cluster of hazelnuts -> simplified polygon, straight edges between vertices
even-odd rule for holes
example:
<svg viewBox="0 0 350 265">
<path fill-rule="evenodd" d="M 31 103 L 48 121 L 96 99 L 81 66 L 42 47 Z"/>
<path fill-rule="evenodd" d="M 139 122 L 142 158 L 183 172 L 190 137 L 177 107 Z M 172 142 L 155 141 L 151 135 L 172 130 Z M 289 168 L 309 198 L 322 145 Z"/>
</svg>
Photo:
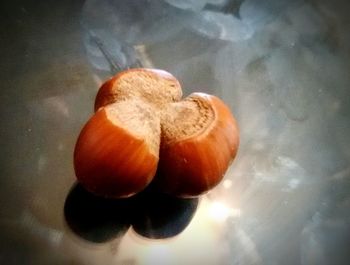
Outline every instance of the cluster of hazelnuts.
<svg viewBox="0 0 350 265">
<path fill-rule="evenodd" d="M 236 155 L 239 143 L 239 136 L 237 124 L 228 107 L 217 97 L 202 93 L 194 93 L 183 99 L 181 86 L 176 78 L 168 72 L 161 70 L 140 68 L 127 70 L 119 73 L 102 85 L 97 94 L 95 102 L 95 113 L 85 125 L 79 135 L 74 152 L 74 166 L 77 179 L 85 189 L 96 195 L 111 198 L 122 198 L 131 196 L 143 190 L 151 183 L 158 190 L 179 197 L 192 197 L 200 195 L 211 189 L 221 181 L 230 164 Z"/>
</svg>

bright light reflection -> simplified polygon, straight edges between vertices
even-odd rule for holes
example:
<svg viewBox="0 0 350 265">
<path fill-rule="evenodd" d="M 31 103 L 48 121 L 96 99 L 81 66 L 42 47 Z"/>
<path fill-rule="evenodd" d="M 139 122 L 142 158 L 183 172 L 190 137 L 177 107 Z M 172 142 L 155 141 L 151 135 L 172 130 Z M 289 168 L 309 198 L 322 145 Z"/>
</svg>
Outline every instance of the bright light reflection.
<svg viewBox="0 0 350 265">
<path fill-rule="evenodd" d="M 229 189 L 232 185 L 232 181 L 230 180 L 224 180 L 223 185 L 224 188 Z"/>
<path fill-rule="evenodd" d="M 234 209 L 230 208 L 223 203 L 219 202 L 213 202 L 210 206 L 208 210 L 208 213 L 211 219 L 218 222 L 224 222 L 227 218 L 232 217 L 239 217 L 240 215 L 240 209 Z"/>
<path fill-rule="evenodd" d="M 167 239 L 159 240 L 148 239 L 140 236 L 131 229 L 127 233 L 122 240 L 119 246 L 118 255 L 115 260 L 116 264 L 125 264 L 129 261 L 136 265 L 146 265 L 165 264 L 169 265 L 188 264 L 200 264 L 205 265 L 222 264 L 223 255 L 222 252 L 223 233 L 225 233 L 225 226 L 224 221 L 231 217 L 239 217 L 241 213 L 240 209 L 232 208 L 223 201 L 212 201 L 205 197 L 200 200 L 199 207 L 194 217 L 186 229 L 178 235 Z"/>
</svg>

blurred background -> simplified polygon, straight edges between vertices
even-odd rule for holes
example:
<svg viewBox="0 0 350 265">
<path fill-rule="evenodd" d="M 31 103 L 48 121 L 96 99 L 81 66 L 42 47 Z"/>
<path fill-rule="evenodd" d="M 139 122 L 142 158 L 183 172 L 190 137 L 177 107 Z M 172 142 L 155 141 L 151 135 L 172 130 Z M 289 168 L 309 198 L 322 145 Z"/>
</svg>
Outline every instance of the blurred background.
<svg viewBox="0 0 350 265">
<path fill-rule="evenodd" d="M 0 2 L 1 35 L 0 52 L 1 107 L 0 146 L 4 152 L 0 157 L 0 264 L 269 264 L 349 264 L 350 226 L 350 29 L 349 2 L 344 0 L 130 0 L 77 0 L 47 1 L 14 0 Z M 223 182 L 205 196 L 186 201 L 146 194 L 125 202 L 111 202 L 92 197 L 76 186 L 72 161 L 74 145 L 81 127 L 93 113 L 94 96 L 102 82 L 121 70 L 140 66 L 166 69 L 181 81 L 185 96 L 197 90 L 223 97 L 238 120 L 241 134 L 241 144 L 237 158 L 228 171 Z"/>
</svg>

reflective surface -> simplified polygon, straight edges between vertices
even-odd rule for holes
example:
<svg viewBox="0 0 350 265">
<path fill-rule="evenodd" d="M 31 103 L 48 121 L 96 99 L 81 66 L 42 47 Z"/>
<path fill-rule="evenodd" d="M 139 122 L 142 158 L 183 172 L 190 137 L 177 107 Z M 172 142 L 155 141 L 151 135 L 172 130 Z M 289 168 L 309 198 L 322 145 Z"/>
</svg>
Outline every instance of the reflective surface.
<svg viewBox="0 0 350 265">
<path fill-rule="evenodd" d="M 349 5 L 347 1 L 207 0 L 190 1 L 176 0 L 153 1 L 139 0 L 99 1 L 14 1 L 1 7 L 2 36 L 0 71 L 2 93 L 0 138 L 2 146 L 0 192 L 0 264 L 325 264 L 348 264 L 350 239 L 350 66 Z M 92 113 L 94 97 L 101 82 L 122 68 L 142 66 L 166 69 L 181 81 L 185 96 L 197 90 L 221 96 L 231 108 L 240 125 L 241 143 L 238 155 L 221 184 L 206 195 L 196 199 L 185 201 L 146 192 L 126 201 L 107 201 L 91 196 L 75 184 L 72 157 L 75 141 L 82 126 Z"/>
</svg>

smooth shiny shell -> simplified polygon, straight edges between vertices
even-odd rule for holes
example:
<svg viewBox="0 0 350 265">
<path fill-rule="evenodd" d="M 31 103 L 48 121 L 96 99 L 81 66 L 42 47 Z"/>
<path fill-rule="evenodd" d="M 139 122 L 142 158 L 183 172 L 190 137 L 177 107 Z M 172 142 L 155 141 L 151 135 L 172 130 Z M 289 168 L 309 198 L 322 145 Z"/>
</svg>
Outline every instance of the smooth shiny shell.
<svg viewBox="0 0 350 265">
<path fill-rule="evenodd" d="M 218 184 L 222 179 L 231 162 L 234 158 L 237 152 L 239 141 L 239 136 L 237 124 L 228 107 L 218 98 L 214 96 L 199 94 L 199 96 L 203 95 L 203 100 L 208 100 L 212 106 L 215 112 L 215 119 L 212 125 L 203 133 L 197 136 L 171 143 L 168 145 L 162 145 L 160 151 L 159 170 L 155 182 L 158 189 L 176 196 L 183 197 L 190 197 L 197 196 L 206 192 Z"/>
<path fill-rule="evenodd" d="M 152 180 L 157 168 L 158 158 L 151 154 L 148 147 L 144 141 L 135 137 L 123 129 L 112 123 L 107 117 L 105 109 L 101 109 L 89 120 L 82 130 L 75 147 L 74 156 L 74 163 L 75 171 L 78 181 L 89 191 L 97 195 L 117 198 L 130 196 L 144 189 Z"/>
</svg>

